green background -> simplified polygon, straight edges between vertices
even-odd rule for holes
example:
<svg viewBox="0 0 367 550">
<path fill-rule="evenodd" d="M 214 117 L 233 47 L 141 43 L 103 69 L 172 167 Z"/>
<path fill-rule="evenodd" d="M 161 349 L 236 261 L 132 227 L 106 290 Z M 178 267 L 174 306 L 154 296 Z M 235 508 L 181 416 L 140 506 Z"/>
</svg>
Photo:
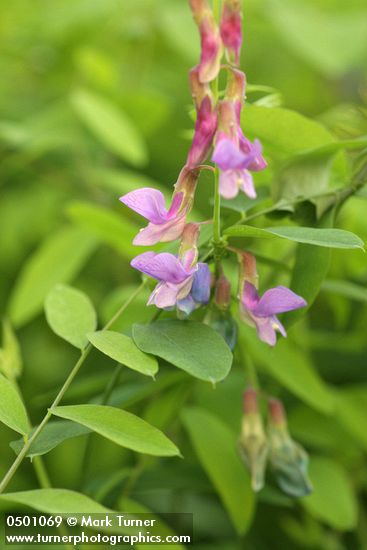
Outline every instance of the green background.
<svg viewBox="0 0 367 550">
<path fill-rule="evenodd" d="M 186 0 L 13 0 L 1 5 L 0 34 L 0 225 L 0 303 L 3 316 L 10 319 L 22 347 L 23 372 L 20 384 L 34 424 L 39 421 L 77 358 L 77 352 L 50 331 L 42 311 L 45 296 L 56 281 L 68 282 L 90 295 L 102 325 L 139 283 L 139 276 L 128 265 L 135 252 L 130 242 L 143 221 L 118 202 L 118 196 L 135 188 L 148 185 L 170 190 L 186 158 L 193 126 L 187 71 L 198 61 L 199 47 L 197 33 Z M 327 264 L 326 249 L 314 248 L 307 253 L 300 279 L 322 289 L 308 314 L 290 329 L 290 337 L 273 351 L 256 343 L 254 333 L 246 329 L 240 332 L 240 343 L 231 375 L 215 389 L 184 374 L 157 388 L 134 373 L 123 373 L 116 404 L 141 415 L 163 429 L 179 446 L 186 459 L 150 460 L 130 496 L 152 510 L 194 512 L 197 549 L 362 549 L 367 547 L 366 471 L 367 425 L 367 269 L 365 256 L 361 250 L 333 250 L 327 278 L 317 270 Z M 244 41 L 241 64 L 247 75 L 249 105 L 242 118 L 249 138 L 261 138 L 270 169 L 256 175 L 257 185 L 264 187 L 264 207 L 270 205 L 269 188 L 274 199 L 306 197 L 322 190 L 349 186 L 356 152 L 343 150 L 318 162 L 313 156 L 300 164 L 296 154 L 341 140 L 351 140 L 367 134 L 367 8 L 364 0 L 247 0 L 244 4 Z M 246 353 L 254 361 L 266 390 L 285 399 L 292 436 L 304 445 L 311 457 L 310 473 L 316 493 L 295 501 L 281 494 L 271 481 L 259 496 L 253 522 L 239 511 L 236 518 L 245 534 L 238 536 L 203 459 L 196 453 L 185 430 L 179 414 L 185 403 L 195 402 L 224 423 L 234 437 L 240 431 L 241 393 L 246 385 Z M 97 436 L 93 436 L 88 473 L 83 480 L 84 436 L 64 442 L 44 457 L 54 486 L 79 490 L 112 508 L 121 499 L 127 471 L 137 462 L 135 455 Z M 289 282 L 295 251 L 294 243 L 253 239 L 245 245 L 266 259 L 258 265 L 264 286 Z M 102 392 L 114 365 L 95 351 L 65 398 L 65 404 L 86 402 Z M 294 223 L 305 226 L 319 224 L 326 206 L 322 201 L 301 200 L 287 219 L 281 211 L 259 221 L 260 227 Z M 362 190 L 340 209 L 335 226 L 355 232 L 366 241 L 366 192 Z M 212 182 L 205 174 L 199 184 L 195 208 L 203 220 L 211 217 Z M 147 292 L 129 310 L 118 326 L 128 330 L 132 323 L 149 321 L 155 311 L 144 308 Z M 1 426 L 0 470 L 4 473 L 15 456 L 8 443 L 17 438 L 11 430 Z M 9 489 L 21 491 L 38 487 L 30 463 L 22 466 Z M 210 441 L 210 451 L 213 461 L 223 442 Z M 113 474 L 117 478 L 102 494 Z M 234 273 L 234 264 L 228 264 L 228 273 Z M 172 374 L 166 366 L 162 376 Z"/>
</svg>

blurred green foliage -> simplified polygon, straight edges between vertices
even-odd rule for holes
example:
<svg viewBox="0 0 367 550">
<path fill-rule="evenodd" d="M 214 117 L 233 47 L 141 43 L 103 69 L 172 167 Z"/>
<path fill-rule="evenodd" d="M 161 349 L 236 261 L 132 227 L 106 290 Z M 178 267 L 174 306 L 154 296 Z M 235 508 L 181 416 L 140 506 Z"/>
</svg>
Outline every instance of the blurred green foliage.
<svg viewBox="0 0 367 550">
<path fill-rule="evenodd" d="M 0 364 L 9 368 L 9 344 L 13 350 L 14 370 L 24 368 L 20 384 L 33 424 L 39 421 L 77 358 L 77 352 L 51 332 L 42 311 L 45 296 L 55 283 L 71 283 L 92 298 L 102 326 L 140 282 L 128 263 L 135 253 L 131 240 L 141 221 L 118 202 L 120 194 L 148 184 L 169 191 L 186 157 L 192 126 L 187 70 L 198 61 L 198 38 L 186 0 L 13 0 L 2 5 L 0 24 L 0 131 L 1 309 L 5 318 Z M 312 548 L 326 550 L 367 548 L 366 468 L 367 380 L 367 263 L 362 251 L 330 250 L 278 240 L 251 239 L 245 243 L 258 254 L 262 283 L 292 283 L 292 288 L 309 292 L 310 310 L 290 331 L 290 337 L 271 350 L 255 340 L 253 332 L 241 327 L 232 373 L 215 388 L 164 365 L 155 383 L 133 372 L 123 372 L 108 402 L 140 415 L 173 437 L 186 459 L 142 459 L 95 434 L 91 442 L 87 473 L 83 465 L 86 431 L 80 430 L 44 457 L 54 486 L 81 491 L 110 508 L 121 505 L 126 477 L 138 465 L 142 472 L 130 494 L 135 502 L 152 510 L 194 512 L 197 550 Z M 358 137 L 366 147 L 367 121 L 367 8 L 365 0 L 244 0 L 243 66 L 248 78 L 248 105 L 244 110 L 243 125 L 250 138 L 260 137 L 270 168 L 256 176 L 265 191 L 257 205 L 238 204 L 226 213 L 228 224 L 265 208 L 269 213 L 255 222 L 258 226 L 289 224 L 325 227 L 331 224 L 330 208 L 334 206 L 337 227 L 355 232 L 366 242 L 366 191 L 362 189 L 345 202 L 343 192 L 350 187 Z M 315 490 L 311 496 L 295 501 L 281 494 L 271 481 L 252 503 L 252 496 L 237 503 L 236 482 L 226 465 L 238 473 L 239 464 L 228 447 L 240 430 L 241 394 L 247 381 L 249 362 L 255 362 L 263 387 L 285 400 L 292 434 L 311 454 L 310 476 Z M 112 362 L 95 350 L 66 395 L 65 404 L 98 400 L 112 372 Z M 116 326 L 130 333 L 131 323 L 148 321 L 154 313 L 144 306 L 147 288 Z M 203 219 L 210 217 L 212 185 L 208 175 L 202 175 L 195 207 Z M 18 436 L 1 425 L 0 470 L 5 473 L 15 454 L 8 444 Z M 21 467 L 10 490 L 37 489 L 37 482 L 29 462 Z M 179 411 L 190 400 L 201 409 L 187 409 L 181 423 Z M 194 428 L 184 431 L 191 418 Z M 16 331 L 20 352 L 11 328 Z M 306 288 L 310 277 L 314 288 Z"/>
</svg>

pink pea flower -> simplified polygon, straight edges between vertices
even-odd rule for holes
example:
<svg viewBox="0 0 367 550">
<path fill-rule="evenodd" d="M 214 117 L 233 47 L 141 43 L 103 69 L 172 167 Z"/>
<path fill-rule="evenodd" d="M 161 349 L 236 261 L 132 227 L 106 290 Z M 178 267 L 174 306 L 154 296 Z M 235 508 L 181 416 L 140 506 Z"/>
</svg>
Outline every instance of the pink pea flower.
<svg viewBox="0 0 367 550">
<path fill-rule="evenodd" d="M 276 331 L 279 331 L 285 338 L 287 335 L 285 329 L 277 317 L 278 314 L 305 307 L 307 303 L 304 299 L 289 289 L 283 286 L 278 286 L 268 290 L 260 297 L 257 290 L 257 284 L 256 261 L 253 255 L 248 253 L 244 253 L 239 256 L 242 263 L 240 306 L 240 313 L 241 319 L 251 326 L 256 328 L 259 338 L 273 347 L 276 342 Z"/>
<path fill-rule="evenodd" d="M 228 60 L 236 65 L 239 65 L 240 57 L 240 51 L 242 43 L 242 22 L 240 0 L 225 0 L 223 7 L 220 26 L 220 31 L 222 40 L 227 52 Z"/>
<path fill-rule="evenodd" d="M 262 147 L 260 141 L 256 139 L 253 144 L 243 134 L 240 124 L 240 118 L 245 90 L 245 75 L 240 71 L 231 68 L 225 99 L 219 104 L 219 113 L 218 128 L 212 160 L 220 168 L 220 194 L 227 199 L 235 198 L 240 190 L 251 198 L 256 198 L 256 193 L 251 172 L 263 170 L 267 165 L 262 155 Z"/>
<path fill-rule="evenodd" d="M 120 201 L 133 210 L 147 219 L 149 222 L 148 226 L 142 229 L 133 240 L 133 244 L 138 245 L 147 246 L 155 244 L 159 242 L 168 242 L 178 239 L 181 235 L 185 226 L 186 217 L 193 203 L 193 198 L 199 173 L 199 170 L 191 169 L 185 166 L 182 170 L 176 183 L 171 205 L 167 211 L 164 196 L 160 191 L 152 188 L 143 188 L 132 191 L 121 197 Z"/>
<path fill-rule="evenodd" d="M 211 274 L 206 263 L 197 262 L 197 250 L 196 245 L 188 249 L 184 242 L 184 248 L 181 247 L 180 252 L 178 257 L 169 253 L 162 253 L 146 252 L 133 259 L 131 263 L 132 267 L 160 281 L 153 291 L 148 301 L 148 305 L 155 305 L 159 308 L 170 309 L 176 306 L 178 310 L 188 316 L 197 306 L 208 303 L 210 295 Z M 196 224 L 188 224 L 187 231 L 190 232 Z"/>
<path fill-rule="evenodd" d="M 201 43 L 201 55 L 199 67 L 199 76 L 200 82 L 205 83 L 210 82 L 216 78 L 219 72 L 221 59 L 223 51 L 222 39 L 211 8 L 207 0 L 190 0 L 190 4 L 194 18 L 199 28 Z"/>
<path fill-rule="evenodd" d="M 188 155 L 187 164 L 193 167 L 197 166 L 206 160 L 207 156 L 212 145 L 213 140 L 217 127 L 217 122 L 218 116 L 213 96 L 209 84 L 202 84 L 199 79 L 199 67 L 197 66 L 190 71 L 190 84 L 193 98 L 196 108 L 197 116 L 193 141 Z"/>
</svg>

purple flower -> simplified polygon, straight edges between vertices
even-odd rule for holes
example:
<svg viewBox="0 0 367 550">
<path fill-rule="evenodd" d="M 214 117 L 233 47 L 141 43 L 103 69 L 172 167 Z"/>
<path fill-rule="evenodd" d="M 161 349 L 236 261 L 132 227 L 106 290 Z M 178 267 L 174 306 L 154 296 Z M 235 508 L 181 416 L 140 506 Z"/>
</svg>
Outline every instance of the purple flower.
<svg viewBox="0 0 367 550">
<path fill-rule="evenodd" d="M 118 199 L 130 208 L 147 219 L 149 223 L 147 227 L 142 229 L 134 239 L 132 244 L 146 246 L 155 244 L 159 242 L 168 242 L 178 239 L 182 234 L 185 226 L 186 216 L 191 208 L 199 174 L 199 170 L 186 166 L 182 169 L 177 181 L 170 208 L 166 210 L 164 196 L 160 191 L 152 188 L 141 188 L 128 193 Z"/>
<path fill-rule="evenodd" d="M 222 13 L 220 27 L 221 38 L 226 49 L 229 60 L 237 65 L 239 64 L 240 52 L 242 41 L 242 28 L 241 11 L 240 0 L 225 0 Z"/>
<path fill-rule="evenodd" d="M 133 191 L 120 198 L 121 202 L 147 219 L 149 222 L 148 226 L 140 231 L 134 239 L 132 244 L 139 245 L 152 245 L 158 242 L 168 242 L 177 239 L 182 233 L 185 223 L 185 219 L 186 211 L 181 209 L 184 196 L 183 192 L 174 195 L 171 206 L 168 211 L 165 207 L 165 200 L 163 194 L 158 190 L 151 188 L 142 188 Z"/>
<path fill-rule="evenodd" d="M 210 82 L 216 78 L 220 69 L 220 63 L 223 51 L 222 41 L 219 30 L 214 17 L 213 13 L 207 0 L 190 0 L 191 9 L 196 22 L 199 28 L 201 43 L 201 56 L 199 66 L 199 78 L 202 83 Z"/>
<path fill-rule="evenodd" d="M 220 169 L 220 192 L 223 197 L 228 199 L 236 197 L 239 190 L 242 190 L 245 194 L 251 198 L 256 198 L 256 193 L 250 171 L 260 171 L 266 167 L 266 162 L 263 157 L 261 143 L 256 139 L 253 144 L 244 136 L 239 125 L 236 124 L 236 134 L 232 136 L 223 131 L 218 134 L 212 160 Z M 221 111 L 223 113 L 223 103 Z"/>
<path fill-rule="evenodd" d="M 161 253 L 147 252 L 140 255 L 133 259 L 131 263 L 132 267 L 160 281 L 153 291 L 148 301 L 148 305 L 154 304 L 159 308 L 171 308 L 175 306 L 181 311 L 188 315 L 200 304 L 205 304 L 209 301 L 211 276 L 207 264 L 201 263 L 196 263 L 195 255 L 188 251 L 181 259 L 169 253 Z"/>
<path fill-rule="evenodd" d="M 251 326 L 254 326 L 260 339 L 273 347 L 276 342 L 276 331 L 278 331 L 285 337 L 287 336 L 285 329 L 276 316 L 278 314 L 294 310 L 303 307 L 307 305 L 306 301 L 289 289 L 283 286 L 280 286 L 267 290 L 260 299 L 256 287 L 251 282 L 245 281 L 242 292 L 240 307 L 241 318 Z"/>
<path fill-rule="evenodd" d="M 212 160 L 220 168 L 220 192 L 222 196 L 228 199 L 236 197 L 240 189 L 251 198 L 256 198 L 256 193 L 250 171 L 258 171 L 266 168 L 266 162 L 262 155 L 262 148 L 260 142 L 256 139 L 253 144 L 243 134 L 240 124 L 241 111 L 245 94 L 246 79 L 244 73 L 231 67 L 229 71 L 228 82 L 224 99 L 219 105 L 218 128 Z"/>
</svg>

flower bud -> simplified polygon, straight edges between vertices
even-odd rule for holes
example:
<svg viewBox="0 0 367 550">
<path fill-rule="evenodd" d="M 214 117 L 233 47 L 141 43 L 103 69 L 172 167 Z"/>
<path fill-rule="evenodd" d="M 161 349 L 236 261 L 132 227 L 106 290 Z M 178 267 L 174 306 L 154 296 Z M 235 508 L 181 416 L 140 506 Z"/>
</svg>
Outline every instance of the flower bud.
<svg viewBox="0 0 367 550">
<path fill-rule="evenodd" d="M 237 69 L 231 67 L 228 71 L 229 73 L 228 80 L 225 93 L 225 99 L 233 102 L 239 105 L 239 111 L 241 107 L 245 97 L 246 81 L 246 77 L 245 73 Z M 238 124 L 240 121 L 238 118 Z"/>
<path fill-rule="evenodd" d="M 199 67 L 199 80 L 203 83 L 210 82 L 216 78 L 220 69 L 220 65 L 223 49 L 221 36 L 212 11 L 210 6 L 207 0 L 190 0 L 190 4 L 194 18 L 199 28 L 201 43 L 201 55 Z"/>
<path fill-rule="evenodd" d="M 249 387 L 244 393 L 244 413 L 242 421 L 242 429 L 238 445 L 240 454 L 243 460 L 250 470 L 252 487 L 254 491 L 260 491 L 264 485 L 265 472 L 268 453 L 268 444 L 266 435 L 264 431 L 263 424 L 257 401 L 257 391 Z"/>
<path fill-rule="evenodd" d="M 240 295 L 245 282 L 249 282 L 258 289 L 258 276 L 256 266 L 256 259 L 254 255 L 248 252 L 238 253 L 238 258 L 240 265 L 240 284 L 239 282 L 240 290 Z"/>
<path fill-rule="evenodd" d="M 270 461 L 275 477 L 280 488 L 287 494 L 294 497 L 298 497 L 305 496 L 312 492 L 312 486 L 308 476 L 308 456 L 304 449 L 290 437 L 287 426 L 287 422 L 285 412 L 282 403 L 276 399 L 269 400 L 269 428 L 268 432 L 270 445 Z"/>
<path fill-rule="evenodd" d="M 193 168 L 189 166 L 185 165 L 182 169 L 176 182 L 174 188 L 174 196 L 175 196 L 181 193 L 183 194 L 183 199 L 181 209 L 185 209 L 189 210 L 192 205 L 199 176 L 200 172 L 200 168 Z"/>
<path fill-rule="evenodd" d="M 184 230 L 182 234 L 181 242 L 179 252 L 179 256 L 182 260 L 184 267 L 188 269 L 195 265 L 197 261 L 198 257 L 198 250 L 197 243 L 200 231 L 200 225 L 196 223 L 189 223 L 185 225 Z"/>
<path fill-rule="evenodd" d="M 223 273 L 216 279 L 215 294 L 215 303 L 219 309 L 225 310 L 229 307 L 231 300 L 231 286 L 229 281 Z"/>
<path fill-rule="evenodd" d="M 195 67 L 190 72 L 190 83 L 193 100 L 196 106 L 197 116 L 193 141 L 188 156 L 187 163 L 190 167 L 194 167 L 205 161 L 212 145 L 214 136 L 217 128 L 217 123 L 218 115 L 214 99 L 208 84 L 202 84 L 199 80 L 199 68 Z"/>
<path fill-rule="evenodd" d="M 229 62 L 239 65 L 240 59 L 240 51 L 242 43 L 242 20 L 240 0 L 224 0 L 220 26 L 220 32 L 222 40 L 226 50 L 227 57 Z"/>
</svg>

